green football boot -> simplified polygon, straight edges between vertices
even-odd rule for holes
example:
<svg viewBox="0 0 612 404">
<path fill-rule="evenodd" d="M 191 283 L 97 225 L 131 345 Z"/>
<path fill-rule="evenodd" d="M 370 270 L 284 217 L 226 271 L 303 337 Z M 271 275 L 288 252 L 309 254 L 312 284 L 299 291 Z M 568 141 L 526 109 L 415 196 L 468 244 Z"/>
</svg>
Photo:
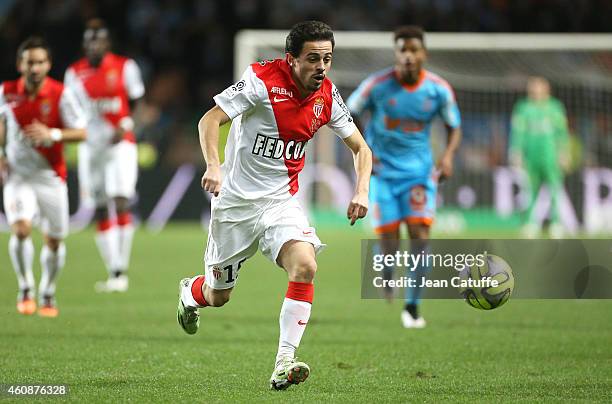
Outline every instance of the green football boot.
<svg viewBox="0 0 612 404">
<path fill-rule="evenodd" d="M 276 365 L 275 369 L 272 374 L 270 381 L 270 388 L 276 390 L 284 390 L 293 384 L 298 384 L 306 380 L 310 373 L 310 368 L 306 363 L 297 361 L 297 358 L 282 358 Z"/>
<path fill-rule="evenodd" d="M 197 308 L 186 307 L 183 303 L 181 297 L 183 287 L 188 287 L 191 278 L 185 278 L 180 281 L 179 286 L 179 296 L 177 312 L 177 320 L 182 329 L 188 334 L 193 335 L 198 331 L 199 325 L 199 313 Z"/>
</svg>

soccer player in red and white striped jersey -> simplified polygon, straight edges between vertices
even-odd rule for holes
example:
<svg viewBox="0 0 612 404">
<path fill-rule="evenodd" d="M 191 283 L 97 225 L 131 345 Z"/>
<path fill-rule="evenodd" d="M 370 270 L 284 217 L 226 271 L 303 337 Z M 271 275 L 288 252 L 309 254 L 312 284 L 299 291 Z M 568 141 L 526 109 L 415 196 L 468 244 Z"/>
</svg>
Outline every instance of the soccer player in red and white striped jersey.
<svg viewBox="0 0 612 404">
<path fill-rule="evenodd" d="M 135 192 L 137 177 L 137 149 L 134 131 L 134 122 L 130 114 L 136 102 L 144 96 L 145 90 L 139 69 L 134 60 L 110 52 L 109 32 L 102 20 L 94 19 L 88 22 L 83 41 L 86 56 L 72 64 L 66 71 L 65 84 L 73 89 L 88 114 L 88 141 L 79 146 L 79 181 L 82 197 L 96 208 L 95 216 L 98 224 L 96 241 L 109 275 L 108 280 L 96 283 L 96 290 L 103 292 L 126 291 L 128 286 L 127 272 L 131 251 L 133 228 L 129 203 Z M 111 200 L 116 214 L 114 218 L 108 205 Z"/>
<path fill-rule="evenodd" d="M 50 50 L 45 41 L 37 37 L 31 37 L 21 44 L 17 53 L 17 67 L 22 76 L 18 80 L 3 82 L 0 88 L 0 176 L 4 185 L 4 207 L 12 233 L 9 243 L 9 254 L 18 279 L 19 289 L 17 308 L 21 314 L 31 315 L 36 311 L 34 276 L 32 270 L 34 249 L 30 235 L 35 217 L 39 218 L 45 238 L 40 257 L 42 272 L 39 288 L 39 316 L 56 317 L 58 312 L 55 300 L 56 280 L 65 262 L 65 247 L 62 240 L 68 234 L 68 199 L 66 183 L 66 166 L 63 154 L 63 143 L 84 140 L 86 120 L 83 112 L 74 95 L 62 83 L 47 77 L 51 64 Z"/>
<path fill-rule="evenodd" d="M 180 324 L 188 334 L 196 333 L 199 325 L 199 308 L 223 306 L 229 299 L 243 263 L 259 249 L 272 261 L 287 272 L 289 284 L 281 309 L 279 346 L 270 385 L 275 389 L 284 389 L 305 380 L 310 371 L 308 365 L 295 359 L 295 353 L 309 319 L 314 293 L 313 281 L 317 267 L 315 256 L 324 246 L 309 223 L 296 197 L 299 187 L 299 174 L 304 165 L 306 145 L 325 124 L 339 136 L 353 153 L 357 178 L 355 193 L 346 213 L 352 224 L 367 214 L 368 188 L 371 166 L 371 152 L 356 127 L 337 89 L 326 76 L 331 66 L 334 43 L 333 31 L 325 24 L 314 20 L 295 25 L 287 37 L 285 58 L 253 64 L 248 67 L 241 80 L 213 98 L 217 104 L 203 116 L 199 124 L 200 140 L 207 167 L 201 183 L 204 189 L 213 193 L 208 241 L 205 256 L 205 275 L 182 279 L 177 317 Z M 232 124 L 226 148 L 223 179 L 218 152 L 219 126 L 231 120 Z"/>
</svg>

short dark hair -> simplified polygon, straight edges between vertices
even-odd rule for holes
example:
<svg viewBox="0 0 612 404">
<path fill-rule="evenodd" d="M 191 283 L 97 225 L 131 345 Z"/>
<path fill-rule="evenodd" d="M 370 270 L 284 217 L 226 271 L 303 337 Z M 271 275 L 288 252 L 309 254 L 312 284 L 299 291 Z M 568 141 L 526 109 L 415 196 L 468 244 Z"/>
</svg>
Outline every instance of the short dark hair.
<svg viewBox="0 0 612 404">
<path fill-rule="evenodd" d="M 405 26 L 401 26 L 396 29 L 394 33 L 394 43 L 399 39 L 419 39 L 425 48 L 424 32 L 423 28 L 419 26 L 413 25 L 409 25 Z"/>
<path fill-rule="evenodd" d="M 301 53 L 304 43 L 310 41 L 331 41 L 332 49 L 334 48 L 335 44 L 334 35 L 329 25 L 319 21 L 304 21 L 294 25 L 291 29 L 286 39 L 285 52 L 297 57 Z"/>
<path fill-rule="evenodd" d="M 35 49 L 37 48 L 41 48 L 45 50 L 47 54 L 49 60 L 51 60 L 51 52 L 50 48 L 48 44 L 42 37 L 36 36 L 30 36 L 21 43 L 18 48 L 16 56 L 18 61 L 20 60 L 23 54 L 27 50 Z"/>
</svg>

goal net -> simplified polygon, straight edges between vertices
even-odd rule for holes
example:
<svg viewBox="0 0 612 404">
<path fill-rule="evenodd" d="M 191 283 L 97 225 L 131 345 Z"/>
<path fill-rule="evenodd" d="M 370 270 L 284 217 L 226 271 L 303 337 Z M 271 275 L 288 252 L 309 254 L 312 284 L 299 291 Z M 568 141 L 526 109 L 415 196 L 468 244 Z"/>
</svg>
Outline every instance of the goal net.
<svg viewBox="0 0 612 404">
<path fill-rule="evenodd" d="M 473 34 L 431 33 L 426 35 L 428 54 L 426 68 L 445 78 L 455 90 L 462 116 L 463 140 L 456 159 L 455 176 L 440 188 L 440 211 L 438 226 L 451 230 L 462 230 L 467 226 L 517 226 L 527 203 L 523 174 L 507 166 L 507 150 L 511 111 L 518 98 L 524 96 L 527 77 L 533 75 L 543 76 L 551 82 L 553 95 L 563 102 L 567 110 L 571 134 L 572 168 L 565 181 L 565 194 L 561 201 L 564 225 L 573 230 L 584 229 L 591 232 L 612 231 L 612 35 L 584 34 Z M 320 207 L 331 206 L 341 212 L 352 190 L 351 157 L 335 137 L 322 134 L 316 137 L 308 153 L 310 164 L 302 176 L 308 186 L 303 195 L 305 202 Z M 336 45 L 330 77 L 346 99 L 362 80 L 370 74 L 393 64 L 392 32 L 335 32 Z M 235 78 L 239 77 L 248 64 L 259 60 L 283 57 L 286 31 L 246 31 L 237 34 L 235 48 Z M 432 129 L 432 147 L 438 152 L 444 147 L 446 135 L 439 121 Z M 539 194 L 537 212 L 541 221 L 546 220 L 549 198 L 544 188 Z"/>
</svg>

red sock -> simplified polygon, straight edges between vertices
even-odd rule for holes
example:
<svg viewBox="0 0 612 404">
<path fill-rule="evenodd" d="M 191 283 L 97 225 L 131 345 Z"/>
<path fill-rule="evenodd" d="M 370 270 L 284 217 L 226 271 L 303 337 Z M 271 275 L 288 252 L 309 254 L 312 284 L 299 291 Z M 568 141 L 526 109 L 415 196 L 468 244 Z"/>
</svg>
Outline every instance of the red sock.
<svg viewBox="0 0 612 404">
<path fill-rule="evenodd" d="M 204 307 L 209 306 L 205 299 L 203 294 L 202 287 L 205 281 L 205 276 L 203 275 L 198 277 L 193 282 L 191 288 L 191 292 L 194 299 L 198 305 Z"/>
<path fill-rule="evenodd" d="M 310 283 L 292 282 L 290 280 L 286 294 L 286 298 L 299 301 L 307 302 L 312 304 L 313 299 L 314 295 L 314 284 Z"/>
<path fill-rule="evenodd" d="M 124 226 L 130 224 L 131 224 L 132 220 L 131 213 L 129 212 L 122 212 L 124 213 L 119 213 L 117 216 L 117 224 L 120 226 Z"/>
</svg>

